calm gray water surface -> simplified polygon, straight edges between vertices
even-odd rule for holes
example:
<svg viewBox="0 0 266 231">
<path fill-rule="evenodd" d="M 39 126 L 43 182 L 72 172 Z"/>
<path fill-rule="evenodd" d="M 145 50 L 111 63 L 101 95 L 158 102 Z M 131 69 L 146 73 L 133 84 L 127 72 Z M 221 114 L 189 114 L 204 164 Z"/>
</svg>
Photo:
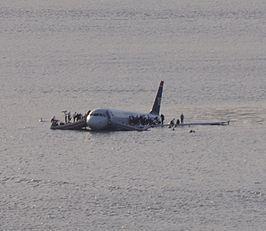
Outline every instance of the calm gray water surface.
<svg viewBox="0 0 266 231">
<path fill-rule="evenodd" d="M 266 76 L 266 2 L 261 0 L 243 1 L 184 1 L 120 1 L 116 0 L 104 1 L 32 1 L 11 0 L 0 3 L 0 100 L 1 108 L 0 135 L 0 230 L 266 230 Z M 145 132 L 119 132 L 99 133 L 64 131 L 51 131 L 48 123 L 38 123 L 41 117 L 48 120 L 54 115 L 62 118 L 61 111 L 66 110 L 83 112 L 96 107 L 108 107 L 143 112 L 150 111 L 160 79 L 165 81 L 162 110 L 168 121 L 184 112 L 186 121 L 231 120 L 230 127 L 194 127 L 195 133 L 189 133 L 190 128 L 181 128 L 174 131 L 166 128 L 160 128 Z"/>
</svg>

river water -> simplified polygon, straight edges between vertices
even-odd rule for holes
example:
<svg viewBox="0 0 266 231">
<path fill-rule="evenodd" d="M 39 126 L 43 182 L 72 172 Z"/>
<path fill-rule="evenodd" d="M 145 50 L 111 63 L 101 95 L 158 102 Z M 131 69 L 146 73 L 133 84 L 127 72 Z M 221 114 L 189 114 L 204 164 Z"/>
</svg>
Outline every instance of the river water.
<svg viewBox="0 0 266 231">
<path fill-rule="evenodd" d="M 120 0 L 98 1 L 67 0 L 57 1 L 14 0 L 0 2 L 0 100 L 1 108 L 0 135 L 0 230 L 205 230 L 266 230 L 266 112 L 266 2 L 261 0 L 181 1 L 164 1 L 154 0 L 138 1 Z M 49 130 L 50 122 L 39 123 L 40 117 L 48 121 L 53 115 L 62 118 L 62 110 L 82 112 L 98 107 L 144 112 L 150 111 L 160 80 L 165 81 L 161 110 L 167 122 L 183 113 L 186 121 L 202 121 L 231 120 L 230 126 L 204 126 L 194 127 L 195 133 L 189 133 L 191 128 L 180 128 L 173 130 L 166 128 L 158 128 L 145 132 L 117 132 L 99 133 Z"/>
</svg>

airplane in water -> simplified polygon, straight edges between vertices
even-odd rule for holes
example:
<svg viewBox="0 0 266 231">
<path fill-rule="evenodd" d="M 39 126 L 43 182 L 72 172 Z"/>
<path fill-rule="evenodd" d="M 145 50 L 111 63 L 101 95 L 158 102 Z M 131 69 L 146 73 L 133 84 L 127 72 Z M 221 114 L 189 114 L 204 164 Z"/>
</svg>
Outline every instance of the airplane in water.
<svg viewBox="0 0 266 231">
<path fill-rule="evenodd" d="M 162 125 L 161 123 L 160 110 L 164 81 L 161 81 L 153 104 L 152 110 L 148 113 L 143 113 L 131 112 L 113 109 L 109 109 L 105 108 L 97 109 L 92 110 L 89 114 L 81 119 L 74 122 L 61 122 L 53 117 L 51 121 L 52 122 L 51 129 L 72 130 L 81 130 L 88 129 L 92 131 L 102 131 L 106 130 L 113 131 L 143 131 L 147 130 L 152 127 L 160 127 L 169 126 L 171 129 L 171 123 Z M 176 124 L 175 127 L 197 126 L 210 125 L 229 125 L 229 121 L 217 121 L 213 122 L 192 122 Z M 65 115 L 67 111 L 63 111 Z"/>
<path fill-rule="evenodd" d="M 137 131 L 142 131 L 146 130 L 152 126 L 146 125 L 133 124 L 130 122 L 136 118 L 144 118 L 154 123 L 152 124 L 160 123 L 160 117 L 159 115 L 163 89 L 164 81 L 161 81 L 156 95 L 152 109 L 149 113 L 143 113 L 131 112 L 113 109 L 104 109 L 106 108 L 92 110 L 87 117 L 86 122 L 87 126 L 90 130 L 97 131 L 101 130 L 126 131 L 136 130 Z"/>
</svg>

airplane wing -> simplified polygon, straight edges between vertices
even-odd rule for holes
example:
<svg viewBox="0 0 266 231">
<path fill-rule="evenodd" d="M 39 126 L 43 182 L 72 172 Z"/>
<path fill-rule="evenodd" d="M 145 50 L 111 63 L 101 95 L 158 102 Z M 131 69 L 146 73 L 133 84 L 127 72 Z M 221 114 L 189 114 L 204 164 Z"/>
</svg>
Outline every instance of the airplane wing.
<svg viewBox="0 0 266 231">
<path fill-rule="evenodd" d="M 197 122 L 185 123 L 177 125 L 178 126 L 195 126 L 199 125 L 202 126 L 207 125 L 211 125 L 222 126 L 229 125 L 230 121 L 217 121 L 215 122 Z"/>
</svg>

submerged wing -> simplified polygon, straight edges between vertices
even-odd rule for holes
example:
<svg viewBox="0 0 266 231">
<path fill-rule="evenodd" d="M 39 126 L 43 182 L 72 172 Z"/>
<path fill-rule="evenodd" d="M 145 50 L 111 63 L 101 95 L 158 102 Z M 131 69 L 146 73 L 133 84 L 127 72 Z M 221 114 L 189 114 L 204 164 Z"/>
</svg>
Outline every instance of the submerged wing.
<svg viewBox="0 0 266 231">
<path fill-rule="evenodd" d="M 215 122 L 197 122 L 185 123 L 177 125 L 178 126 L 195 126 L 200 125 L 198 126 L 211 125 L 222 126 L 229 125 L 229 122 L 231 121 L 217 121 Z"/>
</svg>

